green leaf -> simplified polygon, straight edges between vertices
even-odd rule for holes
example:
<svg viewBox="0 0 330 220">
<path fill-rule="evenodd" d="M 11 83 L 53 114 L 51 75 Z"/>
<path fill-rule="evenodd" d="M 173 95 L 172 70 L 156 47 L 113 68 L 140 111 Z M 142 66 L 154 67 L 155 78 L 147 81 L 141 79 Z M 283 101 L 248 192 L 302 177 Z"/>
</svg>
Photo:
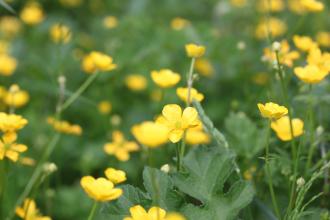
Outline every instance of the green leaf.
<svg viewBox="0 0 330 220">
<path fill-rule="evenodd" d="M 15 12 L 13 8 L 7 3 L 3 0 L 0 0 L 0 5 L 12 13 L 15 14 Z"/>
</svg>

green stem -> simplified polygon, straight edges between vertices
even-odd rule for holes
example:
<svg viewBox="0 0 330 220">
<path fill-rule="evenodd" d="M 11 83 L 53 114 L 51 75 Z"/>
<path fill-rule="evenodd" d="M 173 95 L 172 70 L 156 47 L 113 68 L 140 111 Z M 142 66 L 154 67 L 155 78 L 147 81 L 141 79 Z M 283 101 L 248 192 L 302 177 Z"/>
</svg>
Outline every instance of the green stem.
<svg viewBox="0 0 330 220">
<path fill-rule="evenodd" d="M 312 92 L 312 85 L 310 85 L 309 90 L 310 95 L 309 108 L 309 125 L 310 141 L 310 145 L 307 160 L 305 171 L 306 175 L 307 174 L 309 169 L 311 166 L 313 156 L 316 146 L 314 143 L 314 124 L 313 109 Z"/>
<path fill-rule="evenodd" d="M 179 156 L 180 158 L 179 168 L 180 172 L 182 169 L 182 165 L 183 159 L 185 152 L 186 143 L 185 142 L 186 136 L 186 132 L 185 132 L 181 141 Z"/>
<path fill-rule="evenodd" d="M 191 90 L 193 86 L 193 74 L 195 62 L 195 58 L 193 57 L 191 61 L 189 72 L 188 71 L 187 84 L 188 91 L 187 98 L 187 104 L 186 102 L 187 107 L 190 107 L 191 105 Z"/>
<path fill-rule="evenodd" d="M 269 163 L 269 151 L 270 133 L 271 131 L 270 126 L 270 122 L 269 120 L 267 131 L 266 141 L 265 152 L 265 161 L 267 177 L 268 181 L 268 185 L 271 196 L 272 203 L 274 208 L 274 210 L 278 219 L 281 219 L 281 217 L 278 206 L 274 190 L 273 186 L 273 182 L 270 168 Z"/>
<path fill-rule="evenodd" d="M 98 204 L 98 203 L 96 200 L 93 205 L 89 215 L 88 220 L 93 220 L 95 214 Z"/>
<path fill-rule="evenodd" d="M 7 162 L 5 158 L 1 161 L 0 162 L 0 219 L 3 219 L 4 213 L 4 203 L 5 205 L 4 198 L 5 190 L 7 182 Z"/>
<path fill-rule="evenodd" d="M 315 165 L 311 168 L 312 172 L 315 172 L 316 170 L 321 168 L 324 162 L 325 162 L 330 159 L 330 151 L 328 151 L 326 155 L 315 164 L 317 165 Z"/>
<path fill-rule="evenodd" d="M 176 164 L 177 168 L 177 172 L 180 172 L 180 167 L 181 169 L 180 163 L 181 165 L 180 152 L 180 143 L 177 143 L 176 146 L 176 160 L 177 158 Z"/>
</svg>

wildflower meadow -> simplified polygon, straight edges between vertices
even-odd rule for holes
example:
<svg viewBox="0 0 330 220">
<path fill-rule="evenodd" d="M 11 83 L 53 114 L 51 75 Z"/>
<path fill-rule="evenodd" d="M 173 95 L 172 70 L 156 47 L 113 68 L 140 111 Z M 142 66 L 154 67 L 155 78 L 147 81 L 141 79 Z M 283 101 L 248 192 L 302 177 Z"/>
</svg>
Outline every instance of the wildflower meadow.
<svg viewBox="0 0 330 220">
<path fill-rule="evenodd" d="M 248 220 L 330 220 L 330 57 L 330 0 L 25 0 L 0 0 L 0 220 Z"/>
</svg>

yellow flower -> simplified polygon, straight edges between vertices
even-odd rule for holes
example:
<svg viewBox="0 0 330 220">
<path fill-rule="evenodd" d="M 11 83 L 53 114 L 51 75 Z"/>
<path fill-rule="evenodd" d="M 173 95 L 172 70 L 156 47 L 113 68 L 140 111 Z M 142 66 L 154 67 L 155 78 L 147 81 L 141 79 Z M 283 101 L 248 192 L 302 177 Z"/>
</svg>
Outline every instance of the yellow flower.
<svg viewBox="0 0 330 220">
<path fill-rule="evenodd" d="M 24 21 L 23 22 L 29 25 L 35 25 L 41 23 L 44 19 L 44 13 L 39 3 L 35 2 L 31 2 L 33 3 L 28 3 L 23 9 L 20 14 L 20 18 Z"/>
<path fill-rule="evenodd" d="M 33 158 L 27 157 L 20 157 L 19 159 L 19 163 L 20 163 L 27 166 L 33 166 L 37 163 L 36 162 Z"/>
<path fill-rule="evenodd" d="M 58 24 L 54 24 L 50 29 L 50 35 L 52 39 L 55 43 L 68 43 L 71 39 L 71 35 L 72 35 L 69 27 L 65 25 L 57 23 Z"/>
<path fill-rule="evenodd" d="M 9 89 L 9 90 L 3 98 L 5 104 L 9 106 L 12 106 L 16 108 L 19 108 L 27 104 L 29 100 L 29 96 L 28 92 L 24 91 L 25 90 L 20 90 L 19 86 L 15 84 L 13 84 Z"/>
<path fill-rule="evenodd" d="M 234 6 L 235 7 L 241 8 L 242 7 L 246 6 L 247 2 L 247 0 L 230 0 L 230 4 Z"/>
<path fill-rule="evenodd" d="M 117 65 L 113 63 L 113 59 L 112 57 L 107 55 L 100 52 L 93 51 L 84 57 L 82 63 L 82 69 L 86 72 L 91 74 L 96 72 L 97 71 L 110 71 L 116 68 L 118 66 Z"/>
<path fill-rule="evenodd" d="M 164 106 L 164 107 L 162 111 L 162 116 L 157 122 L 166 126 L 169 130 L 169 135 L 168 137 L 171 142 L 175 143 L 181 140 L 185 131 L 189 128 L 195 127 L 196 126 L 200 123 L 198 118 L 198 114 L 195 108 L 189 107 L 185 108 L 183 112 L 180 106 L 175 104 L 171 104 Z"/>
<path fill-rule="evenodd" d="M 90 176 L 86 176 L 81 179 L 81 185 L 84 190 L 90 198 L 97 201 L 104 202 L 114 200 L 120 197 L 123 193 L 122 189 L 116 188 L 114 188 L 114 184 L 111 181 L 101 177 L 96 179 L 94 177 Z"/>
<path fill-rule="evenodd" d="M 260 85 L 264 85 L 268 83 L 269 79 L 269 75 L 266 73 L 261 72 L 259 73 L 255 73 L 257 74 L 253 75 L 252 80 L 255 84 Z"/>
<path fill-rule="evenodd" d="M 112 108 L 112 104 L 108 101 L 101 101 L 100 103 L 99 101 L 98 108 L 99 112 L 102 114 L 109 114 L 111 112 Z"/>
<path fill-rule="evenodd" d="M 190 22 L 187 20 L 183 18 L 177 17 L 175 18 L 173 18 L 171 22 L 171 28 L 175 30 L 181 30 L 190 25 Z"/>
<path fill-rule="evenodd" d="M 284 1 L 282 0 L 259 0 L 258 3 L 258 10 L 262 12 L 273 11 L 271 12 L 276 12 L 283 11 L 283 10 L 285 7 Z"/>
<path fill-rule="evenodd" d="M 118 21 L 117 17 L 113 16 L 106 16 L 103 20 L 103 26 L 107 29 L 112 29 L 118 26 Z"/>
<path fill-rule="evenodd" d="M 25 152 L 28 149 L 26 145 L 20 144 L 15 143 L 15 142 L 17 138 L 17 134 L 13 132 L 7 132 L 9 133 L 5 133 L 2 137 L 2 140 L 0 140 L 0 160 L 3 160 L 5 156 L 6 157 L 12 161 L 16 163 L 18 159 L 20 154 L 21 153 Z"/>
<path fill-rule="evenodd" d="M 307 58 L 307 63 L 310 65 L 314 65 L 316 66 L 322 71 L 329 73 L 330 69 L 330 53 L 324 52 L 323 54 L 319 48 L 313 48 L 313 49 L 309 51 Z"/>
<path fill-rule="evenodd" d="M 185 102 L 189 101 L 188 100 L 188 88 L 179 87 L 178 89 L 177 87 L 176 93 L 181 100 Z M 196 100 L 200 102 L 201 101 L 204 99 L 204 95 L 198 92 L 196 89 L 192 88 L 191 89 L 190 94 L 190 98 L 189 103 L 193 102 L 192 101 L 192 100 Z"/>
<path fill-rule="evenodd" d="M 205 50 L 206 50 L 204 46 L 200 46 L 195 44 L 190 43 L 192 44 L 186 44 L 185 47 L 186 53 L 188 57 L 194 58 L 198 58 L 204 55 L 205 54 Z"/>
<path fill-rule="evenodd" d="M 8 76 L 12 75 L 14 71 L 15 71 L 17 66 L 17 62 L 15 58 L 10 56 L 11 55 L 5 54 L 0 54 L 0 75 L 7 76 Z"/>
<path fill-rule="evenodd" d="M 290 124 L 289 117 L 287 116 L 285 116 L 271 123 L 271 127 L 276 133 L 280 140 L 281 139 L 283 141 L 290 141 L 292 138 Z M 304 130 L 303 131 L 304 125 L 304 124 L 302 120 L 297 118 L 295 118 L 291 120 L 292 125 L 293 135 L 295 137 L 297 137 L 303 134 Z"/>
<path fill-rule="evenodd" d="M 202 144 L 206 144 L 210 143 L 210 138 L 208 134 L 203 131 L 203 128 L 201 122 L 199 125 L 193 128 L 187 129 L 185 137 L 186 142 L 189 144 L 194 145 Z"/>
<path fill-rule="evenodd" d="M 81 4 L 83 0 L 59 0 L 62 5 L 66 7 L 72 7 L 70 8 L 78 7 L 80 4 L 81 6 Z"/>
<path fill-rule="evenodd" d="M 204 76 L 208 77 L 213 75 L 214 73 L 214 69 L 212 65 L 209 61 L 209 60 L 201 58 L 199 59 L 197 59 L 195 63 L 195 67 L 196 71 L 203 75 Z"/>
<path fill-rule="evenodd" d="M 306 11 L 306 9 L 302 3 L 302 1 L 300 0 L 289 0 L 288 3 L 289 9 L 293 12 L 297 14 L 304 14 Z"/>
<path fill-rule="evenodd" d="M 308 65 L 304 67 L 296 67 L 294 70 L 295 75 L 301 80 L 306 83 L 313 84 L 321 82 L 328 74 L 328 73 L 320 69 L 318 66 L 314 65 Z"/>
<path fill-rule="evenodd" d="M 117 184 L 121 183 L 125 181 L 126 181 L 126 174 L 125 172 L 121 170 L 117 170 L 113 168 L 108 168 L 105 170 L 105 174 L 106 176 L 112 183 Z"/>
<path fill-rule="evenodd" d="M 168 214 L 167 214 L 164 220 L 185 220 L 185 219 L 181 214 L 177 213 L 170 213 Z"/>
<path fill-rule="evenodd" d="M 293 61 L 299 58 L 300 54 L 296 51 L 290 51 L 290 47 L 287 41 L 286 40 L 282 40 L 281 43 L 280 49 L 278 52 L 279 59 L 280 63 L 285 65 L 289 67 L 292 67 L 293 65 Z M 269 62 L 272 64 L 275 62 L 276 62 L 276 52 L 269 48 L 265 48 L 264 51 L 264 58 Z"/>
<path fill-rule="evenodd" d="M 20 20 L 13 16 L 2 16 L 0 20 L 0 33 L 7 38 L 10 38 L 14 36 L 20 31 L 21 27 L 21 25 Z"/>
<path fill-rule="evenodd" d="M 180 81 L 181 77 L 178 73 L 173 72 L 172 70 L 166 69 L 162 69 L 159 71 L 152 71 L 151 73 L 151 77 L 154 82 L 160 87 L 163 88 L 167 88 L 172 87 L 178 83 Z"/>
<path fill-rule="evenodd" d="M 304 51 L 308 51 L 316 47 L 317 47 L 317 43 L 315 43 L 310 37 L 304 36 L 300 36 L 296 35 L 293 37 L 293 41 L 296 47 L 301 50 Z"/>
<path fill-rule="evenodd" d="M 3 112 L 0 112 L 0 131 L 5 132 L 3 133 L 11 132 L 15 132 L 18 130 L 22 129 L 28 122 L 26 119 L 19 115 L 11 114 L 7 114 Z"/>
<path fill-rule="evenodd" d="M 129 160 L 130 156 L 129 153 L 132 152 L 137 151 L 139 148 L 136 142 L 130 141 L 125 140 L 124 136 L 123 135 L 120 131 L 114 131 L 112 134 L 112 142 L 110 143 L 106 143 L 104 146 L 104 150 L 107 154 L 112 155 L 114 155 L 117 159 L 121 161 L 125 161 Z"/>
<path fill-rule="evenodd" d="M 141 91 L 145 89 L 147 85 L 147 81 L 145 77 L 143 75 L 137 74 L 130 74 L 132 75 L 128 75 L 125 79 L 126 86 L 133 91 Z"/>
<path fill-rule="evenodd" d="M 77 135 L 78 136 L 82 134 L 82 128 L 78 125 L 74 124 L 70 124 L 69 122 L 63 120 L 59 121 L 52 117 L 48 117 L 47 120 L 48 124 L 52 125 L 53 128 L 57 131 L 61 133 L 69 134 L 73 135 Z"/>
<path fill-rule="evenodd" d="M 271 102 L 269 102 L 264 105 L 265 104 L 258 103 L 258 108 L 262 116 L 262 117 L 272 119 L 277 119 L 282 117 L 288 114 L 288 110 L 286 107 L 278 105 L 278 104 Z"/>
<path fill-rule="evenodd" d="M 122 220 L 165 220 L 166 212 L 166 211 L 158 207 L 151 207 L 148 212 L 141 206 L 139 205 L 138 205 L 131 207 L 130 210 L 131 217 L 127 217 Z"/>
<path fill-rule="evenodd" d="M 42 216 L 37 208 L 35 201 L 31 199 L 25 199 L 23 205 L 23 207 L 17 207 L 16 209 L 16 213 L 21 219 L 28 220 L 51 220 L 51 218 L 47 216 Z"/>
<path fill-rule="evenodd" d="M 330 32 L 318 32 L 316 38 L 317 41 L 321 46 L 326 47 L 330 47 Z"/>
<path fill-rule="evenodd" d="M 132 132 L 135 138 L 142 144 L 148 147 L 153 148 L 159 147 L 161 145 L 165 144 L 168 140 L 168 129 L 164 125 L 150 121 L 145 121 L 138 125 L 134 125 L 132 128 Z"/>
<path fill-rule="evenodd" d="M 244 179 L 248 180 L 252 180 L 253 176 L 257 169 L 255 165 L 254 165 L 249 168 L 250 169 L 245 170 L 243 174 L 244 178 Z"/>
<path fill-rule="evenodd" d="M 324 4 L 322 2 L 315 0 L 301 0 L 301 3 L 307 11 L 314 12 L 319 12 L 323 10 L 324 8 Z"/>
<path fill-rule="evenodd" d="M 282 35 L 286 32 L 287 28 L 286 23 L 281 20 L 277 18 L 272 17 L 268 20 L 261 20 L 261 21 L 257 26 L 255 32 L 256 37 L 259 39 L 264 39 L 268 37 L 268 33 L 271 37 L 277 37 Z"/>
</svg>

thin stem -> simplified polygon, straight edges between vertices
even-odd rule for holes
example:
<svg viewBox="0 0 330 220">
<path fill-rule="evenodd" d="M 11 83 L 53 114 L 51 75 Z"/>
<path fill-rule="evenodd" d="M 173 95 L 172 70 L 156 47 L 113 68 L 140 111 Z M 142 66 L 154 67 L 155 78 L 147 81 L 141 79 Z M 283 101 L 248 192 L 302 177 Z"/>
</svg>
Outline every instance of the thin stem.
<svg viewBox="0 0 330 220">
<path fill-rule="evenodd" d="M 176 164 L 177 168 L 177 172 L 180 172 L 180 167 L 181 169 L 180 163 L 181 165 L 180 152 L 180 143 L 177 143 L 176 146 L 176 160 L 177 158 Z"/>
<path fill-rule="evenodd" d="M 186 132 L 185 132 L 181 141 L 179 156 L 180 158 L 179 165 L 179 169 L 181 172 L 182 168 L 182 163 L 185 152 L 185 147 L 186 145 L 185 140 L 186 136 Z"/>
<path fill-rule="evenodd" d="M 270 120 L 268 124 L 267 123 L 268 128 L 267 129 L 266 143 L 265 150 L 265 161 L 267 177 L 268 181 L 268 185 L 271 196 L 272 203 L 277 217 L 280 219 L 281 219 L 281 217 L 278 206 L 274 190 L 273 186 L 273 182 L 271 173 L 269 163 L 269 150 L 270 134 L 271 130 L 270 129 Z"/>
<path fill-rule="evenodd" d="M 89 215 L 88 220 L 93 220 L 95 214 L 98 204 L 98 203 L 96 200 L 93 205 Z"/>
<path fill-rule="evenodd" d="M 193 57 L 191 61 L 189 72 L 188 71 L 187 84 L 188 91 L 187 98 L 187 104 L 186 102 L 187 107 L 190 107 L 191 105 L 191 90 L 193 86 L 193 74 L 195 62 L 195 58 Z"/>
<path fill-rule="evenodd" d="M 7 180 L 7 162 L 5 158 L 1 161 L 0 162 L 0 219 L 3 219 L 4 213 L 4 203 L 5 205 L 4 198 L 5 191 Z"/>
<path fill-rule="evenodd" d="M 312 85 L 310 85 L 309 90 L 310 95 L 309 108 L 309 124 L 310 142 L 310 147 L 309 149 L 305 171 L 306 175 L 311 166 L 312 160 L 316 145 L 314 142 L 314 124 L 313 109 L 312 92 Z"/>
</svg>

